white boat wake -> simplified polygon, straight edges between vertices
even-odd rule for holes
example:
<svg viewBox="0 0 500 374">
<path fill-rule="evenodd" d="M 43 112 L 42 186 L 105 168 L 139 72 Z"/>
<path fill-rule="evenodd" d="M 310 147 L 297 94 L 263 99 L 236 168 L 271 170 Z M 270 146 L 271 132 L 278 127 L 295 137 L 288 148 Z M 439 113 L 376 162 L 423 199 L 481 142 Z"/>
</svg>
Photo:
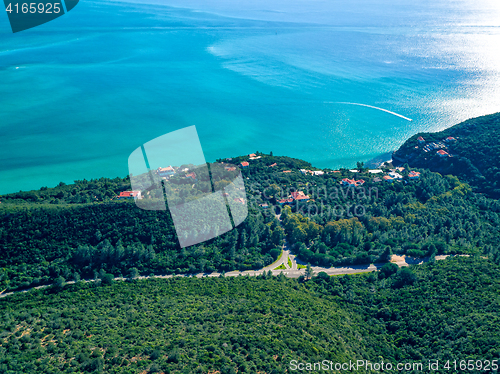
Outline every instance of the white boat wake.
<svg viewBox="0 0 500 374">
<path fill-rule="evenodd" d="M 413 120 L 397 113 L 381 108 L 369 105 L 357 103 L 345 102 L 323 102 L 326 104 L 337 104 L 354 105 L 366 107 L 382 111 L 396 116 L 404 119 L 411 122 Z"/>
</svg>

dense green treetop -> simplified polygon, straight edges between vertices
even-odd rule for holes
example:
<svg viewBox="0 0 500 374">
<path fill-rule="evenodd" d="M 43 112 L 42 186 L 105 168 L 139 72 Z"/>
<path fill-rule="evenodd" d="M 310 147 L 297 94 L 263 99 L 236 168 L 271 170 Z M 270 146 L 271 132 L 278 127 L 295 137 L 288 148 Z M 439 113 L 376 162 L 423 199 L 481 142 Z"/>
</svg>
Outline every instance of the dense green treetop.
<svg viewBox="0 0 500 374">
<path fill-rule="evenodd" d="M 290 373 L 290 360 L 302 362 L 365 360 L 373 362 L 414 362 L 426 364 L 431 360 L 468 360 L 494 360 L 500 357 L 500 267 L 481 258 L 459 257 L 390 272 L 384 275 L 373 273 L 352 276 L 328 277 L 324 272 L 304 282 L 284 277 L 179 278 L 69 285 L 13 295 L 0 300 L 0 371 L 8 374 L 35 373 L 207 373 L 218 370 L 222 373 Z"/>
</svg>

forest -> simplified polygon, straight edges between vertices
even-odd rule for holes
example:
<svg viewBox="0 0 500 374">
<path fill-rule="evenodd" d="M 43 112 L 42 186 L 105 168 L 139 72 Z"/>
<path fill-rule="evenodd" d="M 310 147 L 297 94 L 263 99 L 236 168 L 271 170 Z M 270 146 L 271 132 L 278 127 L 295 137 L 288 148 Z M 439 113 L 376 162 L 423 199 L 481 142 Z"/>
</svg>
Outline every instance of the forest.
<svg viewBox="0 0 500 374">
<path fill-rule="evenodd" d="M 27 373 L 214 373 L 269 373 L 278 374 L 290 372 L 290 360 L 314 362 L 326 359 L 335 362 L 358 360 L 424 363 L 433 360 L 447 361 L 476 360 L 492 362 L 500 357 L 500 267 L 478 256 L 457 257 L 402 269 L 387 264 L 381 271 L 364 274 L 330 277 L 324 273 L 315 274 L 312 279 L 294 279 L 266 274 L 256 277 L 182 278 L 85 283 L 81 281 L 71 285 L 59 284 L 47 289 L 15 294 L 0 300 L 0 372 L 8 374 Z M 484 372 L 474 366 L 470 373 Z"/>
<path fill-rule="evenodd" d="M 274 219 L 261 216 L 250 217 L 236 229 L 205 243 L 181 249 L 168 213 L 161 211 L 148 211 L 139 209 L 131 202 L 118 202 L 107 204 L 91 204 L 86 206 L 54 207 L 35 207 L 6 213 L 1 217 L 0 240 L 2 251 L 0 262 L 0 284 L 2 288 L 14 289 L 52 283 L 57 278 L 61 276 L 68 280 L 83 278 L 95 278 L 100 271 L 119 276 L 128 276 L 131 268 L 135 268 L 142 274 L 163 274 L 204 272 L 259 269 L 273 262 L 280 255 L 283 230 Z"/>
</svg>

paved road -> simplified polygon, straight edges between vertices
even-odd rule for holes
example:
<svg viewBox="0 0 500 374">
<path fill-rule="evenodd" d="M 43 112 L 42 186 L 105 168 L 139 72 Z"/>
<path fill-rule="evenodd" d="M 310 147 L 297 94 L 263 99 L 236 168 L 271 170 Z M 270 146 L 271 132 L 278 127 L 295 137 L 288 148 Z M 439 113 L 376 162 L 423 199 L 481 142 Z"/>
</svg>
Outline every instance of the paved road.
<svg viewBox="0 0 500 374">
<path fill-rule="evenodd" d="M 288 249 L 283 248 L 283 251 L 281 257 L 276 261 L 260 270 L 258 271 L 264 271 L 273 270 L 283 264 L 284 264 L 287 269 L 288 267 L 288 259 L 290 255 L 290 250 Z"/>
<path fill-rule="evenodd" d="M 290 269 L 288 262 L 289 257 L 292 261 L 292 268 L 293 270 L 294 260 L 295 256 L 291 254 L 291 250 L 287 241 L 285 239 L 285 241 L 282 248 L 282 254 L 280 258 L 276 261 L 260 270 L 265 271 L 273 270 L 283 264 L 286 268 L 286 269 Z M 297 267 L 295 263 L 295 265 L 295 270 Z M 284 271 L 281 268 L 280 271 Z"/>
<path fill-rule="evenodd" d="M 291 255 L 289 249 L 284 249 L 281 258 L 276 262 L 260 270 L 236 271 L 225 273 L 225 277 L 244 276 L 257 276 L 262 274 L 271 270 L 272 274 L 276 276 L 281 273 L 290 278 L 297 278 L 305 274 L 305 269 L 297 269 L 297 263 L 294 255 Z M 354 274 L 375 271 L 382 267 L 385 263 L 365 265 L 357 265 L 342 267 L 334 267 L 328 268 L 315 266 L 311 267 L 316 275 L 320 272 L 324 272 L 331 276 L 337 275 Z M 216 273 L 203 273 L 191 274 L 169 275 L 140 276 L 135 279 L 163 278 L 182 277 L 195 277 L 199 278 L 208 277 L 219 277 L 223 274 L 215 272 Z M 391 261 L 401 267 L 413 264 L 422 264 L 429 261 L 426 259 L 418 259 L 399 257 L 397 261 Z M 28 292 L 33 289 L 40 289 L 50 287 L 49 285 L 44 285 L 24 290 L 5 293 L 0 293 L 0 298 L 20 292 Z M 273 270 L 278 266 L 285 261 L 287 269 Z M 442 260 L 450 256 L 444 255 L 442 256 L 436 256 L 436 260 Z M 288 266 L 288 257 L 292 258 L 292 270 Z M 127 279 L 121 277 L 115 277 L 114 281 L 122 281 Z M 96 280 L 81 280 L 85 282 L 93 282 Z M 73 281 L 68 281 L 67 284 L 73 284 Z M 460 255 L 464 257 L 469 255 Z"/>
</svg>

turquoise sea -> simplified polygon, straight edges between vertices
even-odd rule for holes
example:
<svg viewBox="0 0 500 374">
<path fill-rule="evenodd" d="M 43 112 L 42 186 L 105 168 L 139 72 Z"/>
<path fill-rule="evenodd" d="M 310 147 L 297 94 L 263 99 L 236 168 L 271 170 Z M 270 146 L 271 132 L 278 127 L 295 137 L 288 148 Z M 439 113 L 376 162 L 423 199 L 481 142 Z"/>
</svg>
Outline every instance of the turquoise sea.
<svg viewBox="0 0 500 374">
<path fill-rule="evenodd" d="M 77 7 L 65 16 L 36 28 L 12 34 L 5 12 L 0 15 L 0 193 L 32 189 L 85 178 L 126 176 L 128 155 L 143 143 L 174 130 L 196 125 L 207 160 L 262 151 L 304 159 L 319 167 L 351 166 L 395 149 L 408 137 L 417 132 L 443 129 L 468 118 L 500 111 L 500 3 L 496 0 L 391 0 L 259 0 L 235 1 L 225 0 L 103 1 L 81 0 Z M 362 104 L 384 109 L 412 120 L 373 108 L 354 104 Z"/>
</svg>

